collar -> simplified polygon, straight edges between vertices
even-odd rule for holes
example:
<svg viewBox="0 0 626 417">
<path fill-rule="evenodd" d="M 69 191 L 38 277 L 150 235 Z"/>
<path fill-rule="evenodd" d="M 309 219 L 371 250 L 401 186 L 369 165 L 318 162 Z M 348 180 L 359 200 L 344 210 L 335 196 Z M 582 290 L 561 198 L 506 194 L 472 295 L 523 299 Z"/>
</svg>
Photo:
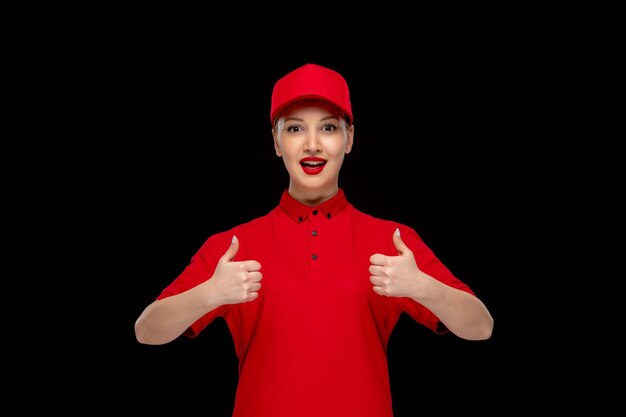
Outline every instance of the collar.
<svg viewBox="0 0 626 417">
<path fill-rule="evenodd" d="M 331 198 L 316 206 L 307 206 L 294 199 L 286 189 L 282 194 L 279 206 L 290 218 L 299 223 L 301 223 L 310 216 L 319 216 L 321 215 L 329 219 L 333 218 L 343 210 L 348 204 L 348 202 L 343 191 L 340 187 L 337 194 Z"/>
</svg>

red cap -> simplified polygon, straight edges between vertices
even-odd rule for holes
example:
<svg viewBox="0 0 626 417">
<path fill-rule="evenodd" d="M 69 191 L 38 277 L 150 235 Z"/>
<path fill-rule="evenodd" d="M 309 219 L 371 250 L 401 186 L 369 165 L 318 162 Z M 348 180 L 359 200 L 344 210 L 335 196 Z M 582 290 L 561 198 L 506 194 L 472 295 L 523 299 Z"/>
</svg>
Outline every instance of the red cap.
<svg viewBox="0 0 626 417">
<path fill-rule="evenodd" d="M 272 126 L 278 115 L 284 108 L 293 103 L 300 100 L 310 98 L 315 98 L 327 101 L 339 108 L 346 114 L 352 124 L 353 118 L 348 86 L 346 81 L 340 74 L 333 70 L 314 64 L 309 63 L 292 71 L 277 81 L 273 89 L 271 101 L 271 110 L 270 115 Z"/>
</svg>

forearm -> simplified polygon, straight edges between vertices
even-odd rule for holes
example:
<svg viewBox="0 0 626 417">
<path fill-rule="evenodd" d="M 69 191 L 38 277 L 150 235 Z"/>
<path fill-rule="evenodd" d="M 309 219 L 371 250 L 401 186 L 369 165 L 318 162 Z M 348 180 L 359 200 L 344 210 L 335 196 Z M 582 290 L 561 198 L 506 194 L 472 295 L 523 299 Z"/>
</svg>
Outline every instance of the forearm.
<svg viewBox="0 0 626 417">
<path fill-rule="evenodd" d="M 220 305 L 216 302 L 211 301 L 211 296 L 207 297 L 207 288 L 202 284 L 183 293 L 154 301 L 140 315 L 135 324 L 135 334 L 138 341 L 143 344 L 158 345 L 167 343 L 177 338 L 199 318 Z"/>
<path fill-rule="evenodd" d="M 433 312 L 450 331 L 459 337 L 469 340 L 484 340 L 491 337 L 494 323 L 492 316 L 482 301 L 474 295 L 447 285 L 429 276 L 430 284 L 420 293 L 413 298 Z"/>
</svg>

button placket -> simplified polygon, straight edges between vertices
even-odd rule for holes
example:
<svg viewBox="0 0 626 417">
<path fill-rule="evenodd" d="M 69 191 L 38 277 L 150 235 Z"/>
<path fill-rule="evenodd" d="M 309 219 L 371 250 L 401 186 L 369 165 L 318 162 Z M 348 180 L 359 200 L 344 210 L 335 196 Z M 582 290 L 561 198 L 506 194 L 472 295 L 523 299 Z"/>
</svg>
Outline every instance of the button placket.
<svg viewBox="0 0 626 417">
<path fill-rule="evenodd" d="M 310 263 L 312 271 L 319 271 L 319 261 L 320 263 L 319 254 L 319 250 L 320 246 L 319 241 L 318 223 L 322 216 L 318 216 L 320 210 L 316 209 L 313 209 L 308 217 L 310 226 L 310 233 L 309 237 L 310 245 Z"/>
</svg>

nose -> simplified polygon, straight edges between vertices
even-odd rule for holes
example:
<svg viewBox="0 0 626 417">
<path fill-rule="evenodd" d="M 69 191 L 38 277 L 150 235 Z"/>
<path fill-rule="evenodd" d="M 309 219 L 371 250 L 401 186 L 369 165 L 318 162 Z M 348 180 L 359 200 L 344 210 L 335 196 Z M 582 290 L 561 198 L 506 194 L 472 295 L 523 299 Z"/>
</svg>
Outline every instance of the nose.
<svg viewBox="0 0 626 417">
<path fill-rule="evenodd" d="M 317 132 L 313 131 L 308 134 L 307 137 L 304 150 L 310 153 L 319 153 L 321 150 L 321 142 L 319 139 Z"/>
</svg>

